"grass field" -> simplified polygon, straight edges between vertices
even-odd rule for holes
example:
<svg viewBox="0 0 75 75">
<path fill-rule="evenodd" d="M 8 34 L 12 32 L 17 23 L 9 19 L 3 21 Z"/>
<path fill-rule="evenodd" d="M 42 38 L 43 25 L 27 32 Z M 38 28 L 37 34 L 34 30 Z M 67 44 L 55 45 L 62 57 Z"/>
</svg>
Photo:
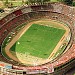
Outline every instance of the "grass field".
<svg viewBox="0 0 75 75">
<path fill-rule="evenodd" d="M 17 41 L 11 48 L 11 50 L 17 52 L 27 54 L 31 54 L 29 55 L 35 56 L 41 58 L 48 58 L 51 53 L 61 38 L 63 36 L 65 32 L 65 30 L 57 28 L 52 27 L 44 26 L 37 24 L 33 24 L 19 39 Z"/>
</svg>

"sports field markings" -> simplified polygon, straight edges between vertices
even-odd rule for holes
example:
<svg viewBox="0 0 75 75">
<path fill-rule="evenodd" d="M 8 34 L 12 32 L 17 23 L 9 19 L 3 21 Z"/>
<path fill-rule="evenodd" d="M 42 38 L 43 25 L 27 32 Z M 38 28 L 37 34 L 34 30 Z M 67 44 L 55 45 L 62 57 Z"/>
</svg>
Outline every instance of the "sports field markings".
<svg viewBox="0 0 75 75">
<path fill-rule="evenodd" d="M 51 54 L 48 59 L 52 59 L 57 51 L 58 51 L 60 46 L 63 44 L 64 41 L 64 39 L 65 41 L 68 36 L 70 31 L 69 28 L 68 28 L 65 26 L 61 24 L 59 24 L 63 26 L 66 31 L 65 33 L 62 37 L 57 45 Z"/>
<path fill-rule="evenodd" d="M 14 39 L 6 46 L 5 50 L 7 55 L 11 58 L 14 59 L 15 61 L 17 61 L 16 59 L 14 59 L 14 56 L 10 53 L 9 49 L 11 48 L 11 46 L 14 44 L 19 36 L 16 36 L 15 39 Z M 38 63 L 38 64 L 46 63 L 51 60 L 49 60 L 47 61 L 47 60 L 39 60 L 41 63 Z M 36 21 L 36 22 L 29 23 L 32 25 L 33 23 L 37 23 L 42 21 Z M 22 62 L 28 63 L 27 61 L 24 61 L 22 59 L 20 60 Z M 33 63 L 32 62 L 29 62 L 29 64 L 31 64 L 32 65 Z M 23 31 L 20 33 L 21 34 L 23 33 Z M 11 43 L 14 42 L 14 43 Z M 29 25 L 29 24 L 28 24 Z M 26 28 L 25 28 L 26 29 Z M 19 34 L 19 33 L 18 33 Z M 21 36 L 20 36 L 21 37 Z M 19 60 L 19 59 L 18 60 Z"/>
<path fill-rule="evenodd" d="M 7 55 L 11 58 L 16 61 L 19 61 L 18 58 L 17 58 L 11 54 L 13 53 L 10 52 L 10 48 L 11 48 L 14 43 L 15 45 L 15 43 L 23 34 L 31 25 L 30 23 L 24 27 L 13 39 L 10 43 L 7 43 L 9 44 L 5 47 L 5 51 Z"/>
<path fill-rule="evenodd" d="M 41 23 L 39 25 L 50 27 L 60 29 L 65 30 L 65 29 L 58 27 L 60 28 L 56 27 L 55 27 L 51 25 L 46 25 L 48 24 L 45 25 Z M 39 24 L 37 23 L 36 23 L 34 24 Z"/>
<path fill-rule="evenodd" d="M 52 27 L 50 27 L 42 25 L 36 24 L 32 24 L 32 26 L 25 32 L 27 33 L 23 33 L 25 34 L 21 37 L 20 38 L 20 39 L 16 41 L 21 43 L 21 45 L 18 45 L 16 42 L 16 48 L 15 48 L 17 52 L 23 53 L 26 52 L 30 52 L 31 55 L 34 56 L 41 58 L 46 59 L 48 58 L 50 54 L 53 50 L 62 36 L 65 32 L 65 30 L 60 29 Z M 57 36 L 58 34 L 58 38 Z"/>
<path fill-rule="evenodd" d="M 50 60 L 48 61 L 52 60 L 52 59 L 57 51 L 59 50 L 59 48 L 62 44 L 69 34 L 70 30 L 68 27 L 65 27 L 67 26 L 61 23 L 56 22 L 56 20 L 53 20 L 51 21 L 52 20 L 44 21 L 44 23 L 42 23 L 43 21 L 44 20 L 40 21 L 37 23 L 41 24 L 39 23 L 45 24 L 45 23 L 50 21 L 55 24 L 55 25 L 59 25 L 59 27 L 57 26 L 55 27 L 59 28 L 60 26 L 64 29 L 66 30 L 65 34 L 64 34 L 55 48 L 48 58 L 47 60 Z M 48 23 L 48 25 L 49 25 L 49 24 Z"/>
<path fill-rule="evenodd" d="M 45 20 L 42 20 L 38 22 L 37 23 L 41 25 L 45 25 L 56 28 L 63 29 L 65 28 L 61 25 L 63 24 L 63 25 L 65 24 L 58 22 L 60 21 L 53 20 L 49 20 L 51 19 L 47 20 L 49 19 Z"/>
</svg>

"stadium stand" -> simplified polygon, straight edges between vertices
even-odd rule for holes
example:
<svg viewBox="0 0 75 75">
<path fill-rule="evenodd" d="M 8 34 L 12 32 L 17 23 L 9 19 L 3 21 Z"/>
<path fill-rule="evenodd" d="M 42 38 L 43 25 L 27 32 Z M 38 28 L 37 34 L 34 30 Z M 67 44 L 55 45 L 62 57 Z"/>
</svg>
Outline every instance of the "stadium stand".
<svg viewBox="0 0 75 75">
<path fill-rule="evenodd" d="M 64 73 L 71 68 L 72 64 L 74 64 L 75 60 L 74 61 L 75 55 L 75 43 L 74 38 L 75 38 L 74 36 L 75 32 L 74 30 L 75 26 L 74 28 L 75 23 L 74 21 L 75 19 L 74 14 L 75 16 L 75 12 L 73 12 L 75 9 L 75 8 L 61 4 L 56 3 L 54 4 L 50 4 L 50 3 L 46 5 L 33 5 L 32 7 L 32 5 L 28 7 L 22 7 L 22 9 L 17 10 L 11 13 L 2 19 L 0 21 L 0 44 L 1 46 L 4 40 L 11 31 L 19 25 L 22 25 L 20 24 L 31 22 L 31 21 L 40 19 L 45 18 L 51 19 L 55 20 L 60 21 L 67 24 L 71 31 L 72 32 L 71 35 L 72 36 L 69 44 L 70 44 L 71 47 L 70 47 L 68 51 L 64 52 L 61 56 L 51 62 L 41 65 L 37 66 L 28 66 L 30 67 L 24 66 L 24 67 L 21 65 L 17 65 L 18 63 L 13 61 L 7 60 L 0 52 L 0 60 L 4 62 L 8 62 L 6 63 L 10 64 L 8 63 L 13 64 L 12 67 L 12 72 L 10 71 L 12 74 L 20 74 L 18 75 L 25 74 L 31 74 L 46 73 L 54 73 L 54 75 L 58 75 L 57 74 L 59 75 Z M 26 13 L 25 11 L 26 9 Z M 54 71 L 53 69 L 54 67 Z"/>
</svg>

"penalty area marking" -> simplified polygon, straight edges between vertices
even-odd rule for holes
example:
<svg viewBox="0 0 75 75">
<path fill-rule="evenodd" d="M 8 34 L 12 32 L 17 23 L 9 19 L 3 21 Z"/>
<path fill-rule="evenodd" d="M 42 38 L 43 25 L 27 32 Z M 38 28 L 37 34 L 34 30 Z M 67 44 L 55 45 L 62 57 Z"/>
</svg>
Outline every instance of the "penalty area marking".
<svg viewBox="0 0 75 75">
<path fill-rule="evenodd" d="M 34 23 L 39 23 L 39 22 L 43 22 L 43 20 L 40 20 L 40 21 L 34 21 L 34 22 L 32 22 L 26 25 L 24 28 L 14 37 L 13 40 L 5 47 L 5 51 L 7 55 L 14 60 L 19 62 L 20 61 L 20 62 L 24 62 L 25 63 L 31 64 L 32 66 L 33 62 L 29 62 L 30 61 L 30 59 L 28 60 L 28 62 L 26 61 L 28 59 L 24 60 L 22 59 L 23 57 L 20 59 L 18 57 L 17 58 L 15 56 L 12 55 L 12 53 L 10 52 L 10 49 L 16 41 L 28 30 L 29 27 Z M 53 52 L 50 54 L 49 58 L 44 60 L 43 59 L 37 57 L 39 62 L 38 62 L 39 65 L 46 63 L 52 60 L 52 58 L 54 55 L 57 52 L 59 45 L 57 45 L 57 47 L 53 50 Z M 64 36 L 64 39 L 61 38 L 62 39 L 62 41 L 60 39 L 59 44 L 62 44 L 63 40 L 65 40 L 66 37 L 68 36 L 69 30 L 66 26 L 64 26 L 63 24 L 60 24 L 62 26 L 66 29 L 66 33 L 63 35 Z M 31 56 L 32 58 L 36 58 L 35 56 Z M 54 23 L 59 24 L 55 22 Z M 18 53 L 16 52 L 16 54 Z M 32 61 L 34 61 L 34 59 Z M 51 21 L 51 18 L 50 21 Z M 49 19 L 48 19 L 49 20 Z M 53 22 L 53 21 L 52 21 Z M 48 61 L 47 61 L 48 60 Z"/>
</svg>

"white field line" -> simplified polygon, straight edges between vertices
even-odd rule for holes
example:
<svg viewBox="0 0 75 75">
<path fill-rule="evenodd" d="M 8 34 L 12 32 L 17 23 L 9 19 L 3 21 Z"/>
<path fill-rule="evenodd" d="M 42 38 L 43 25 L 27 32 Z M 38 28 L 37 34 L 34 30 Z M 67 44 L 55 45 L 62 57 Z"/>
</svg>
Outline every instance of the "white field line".
<svg viewBox="0 0 75 75">
<path fill-rule="evenodd" d="M 36 57 L 34 58 L 34 57 L 31 57 L 31 60 L 30 60 L 30 58 L 28 58 L 29 60 L 27 60 L 27 58 L 25 59 L 25 57 L 23 57 L 25 55 L 21 56 L 21 54 L 18 54 L 17 52 L 16 53 L 17 55 L 20 55 L 20 57 L 19 58 L 17 58 L 15 56 L 12 55 L 12 53 L 10 52 L 10 49 L 12 46 L 28 29 L 33 23 L 45 22 L 43 20 L 40 20 L 40 21 L 34 21 L 34 22 L 32 22 L 26 25 L 13 39 L 13 40 L 5 47 L 5 51 L 7 55 L 14 60 L 19 62 L 19 61 L 25 63 L 25 64 L 33 64 L 33 62 L 31 62 L 35 60 Z M 42 60 L 41 58 L 37 58 L 38 59 L 38 64 L 42 64 L 43 63 L 43 64 L 46 63 L 49 61 L 53 58 L 51 56 L 55 54 L 55 52 L 57 52 L 58 49 L 57 49 L 59 47 L 59 45 L 57 45 L 57 47 L 53 51 L 49 57 L 47 62 L 47 60 Z M 64 29 L 66 30 L 66 33 L 64 34 L 64 36 L 63 35 L 64 39 L 63 40 L 65 40 L 66 37 L 68 36 L 69 30 L 67 27 L 62 24 L 59 24 L 60 25 L 64 27 Z M 58 44 L 62 44 L 63 41 L 61 41 L 62 39 L 59 42 Z M 32 58 L 34 58 L 34 59 L 32 60 Z M 50 19 L 49 21 L 51 21 Z M 57 22 L 56 24 L 58 24 Z M 55 22 L 54 22 L 55 23 Z M 18 57 L 18 56 L 17 56 Z M 29 57 L 29 56 L 28 56 Z M 31 61 L 32 60 L 32 61 Z"/>
</svg>

